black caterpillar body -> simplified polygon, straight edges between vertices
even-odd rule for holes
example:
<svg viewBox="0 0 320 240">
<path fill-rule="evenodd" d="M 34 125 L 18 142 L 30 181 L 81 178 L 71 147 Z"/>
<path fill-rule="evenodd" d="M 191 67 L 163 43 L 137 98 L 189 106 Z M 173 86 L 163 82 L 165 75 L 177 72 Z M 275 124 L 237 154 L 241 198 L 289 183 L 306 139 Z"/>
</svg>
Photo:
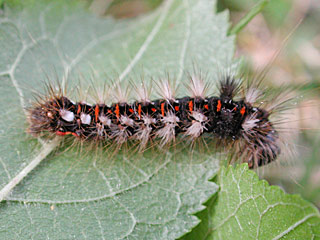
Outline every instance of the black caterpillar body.
<svg viewBox="0 0 320 240">
<path fill-rule="evenodd" d="M 240 87 L 230 76 L 220 82 L 220 96 L 205 97 L 200 94 L 193 94 L 193 97 L 173 98 L 165 98 L 152 101 L 147 100 L 141 101 L 136 101 L 131 104 L 126 102 L 118 102 L 111 105 L 101 104 L 90 105 L 82 102 L 74 103 L 65 96 L 54 94 L 29 109 L 29 132 L 33 134 L 39 134 L 43 132 L 48 132 L 63 136 L 71 134 L 81 139 L 90 139 L 102 141 L 114 141 L 117 145 L 129 140 L 139 141 L 143 149 L 151 139 L 159 139 L 159 143 L 164 145 L 173 141 L 178 134 L 192 139 L 196 139 L 205 133 L 218 141 L 228 142 L 237 153 L 236 157 L 242 157 L 248 163 L 250 168 L 266 165 L 276 159 L 280 152 L 278 144 L 278 134 L 269 120 L 269 114 L 266 110 L 254 106 L 244 98 L 237 101 L 233 99 Z"/>
</svg>

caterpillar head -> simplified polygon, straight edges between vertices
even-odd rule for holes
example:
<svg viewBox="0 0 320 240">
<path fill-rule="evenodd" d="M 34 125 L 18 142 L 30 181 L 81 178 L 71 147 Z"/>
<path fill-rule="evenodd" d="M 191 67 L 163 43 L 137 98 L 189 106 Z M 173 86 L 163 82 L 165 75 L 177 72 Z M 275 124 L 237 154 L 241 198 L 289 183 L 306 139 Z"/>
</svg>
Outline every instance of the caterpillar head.
<svg viewBox="0 0 320 240">
<path fill-rule="evenodd" d="M 30 125 L 27 132 L 33 135 L 38 135 L 43 132 L 53 132 L 57 129 L 59 124 L 57 120 L 60 117 L 68 121 L 73 121 L 74 117 L 73 112 L 66 110 L 68 106 L 71 102 L 67 99 L 63 97 L 55 97 L 50 100 L 43 102 L 39 101 L 36 105 L 28 110 L 28 120 Z"/>
<path fill-rule="evenodd" d="M 278 132 L 274 128 L 272 124 L 268 119 L 269 115 L 267 111 L 257 108 L 253 108 L 251 113 L 247 116 L 242 126 L 242 135 L 244 142 L 244 150 L 240 155 L 244 156 L 250 168 L 254 168 L 266 165 L 276 160 L 279 155 L 281 151 L 279 144 L 279 139 Z"/>
</svg>

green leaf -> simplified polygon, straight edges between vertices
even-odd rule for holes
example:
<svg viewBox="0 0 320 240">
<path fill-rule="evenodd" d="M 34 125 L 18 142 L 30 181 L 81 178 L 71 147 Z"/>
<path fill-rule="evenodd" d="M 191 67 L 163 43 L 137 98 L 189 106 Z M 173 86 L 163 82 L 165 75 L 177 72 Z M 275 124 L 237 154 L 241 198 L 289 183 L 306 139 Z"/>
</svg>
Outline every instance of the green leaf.
<svg viewBox="0 0 320 240">
<path fill-rule="evenodd" d="M 80 85 L 83 91 L 93 86 L 97 89 L 118 75 L 123 84 L 128 86 L 129 80 L 136 81 L 144 74 L 145 81 L 150 81 L 151 76 L 155 78 L 163 76 L 168 72 L 182 87 L 186 79 L 186 70 L 192 70 L 194 63 L 210 76 L 213 84 L 216 78 L 212 78 L 220 70 L 230 65 L 234 51 L 234 37 L 227 37 L 228 17 L 226 13 L 215 15 L 215 2 L 208 0 L 188 0 L 184 1 L 168 0 L 153 13 L 136 19 L 116 21 L 110 18 L 96 18 L 75 1 L 30 1 L 21 8 L 13 9 L 6 8 L 0 20 L 0 102 L 2 106 L 0 124 L 0 188 L 1 198 L 7 199 L 0 205 L 0 239 L 42 239 L 46 238 L 63 239 L 113 239 L 117 238 L 138 239 L 174 239 L 191 230 L 199 221 L 192 213 L 202 210 L 204 202 L 217 191 L 217 185 L 208 181 L 218 171 L 218 162 L 215 154 L 208 151 L 200 152 L 194 151 L 193 155 L 177 146 L 174 150 L 165 152 L 152 149 L 141 154 L 127 153 L 123 150 L 110 159 L 108 149 L 100 149 L 103 153 L 76 146 L 58 147 L 59 143 L 51 142 L 47 143 L 29 136 L 25 132 L 27 125 L 23 107 L 30 106 L 33 92 L 43 92 L 46 79 L 59 79 L 67 83 L 69 88 Z M 185 95 L 185 89 L 181 87 L 177 95 Z"/>
<path fill-rule="evenodd" d="M 207 209 L 198 215 L 202 221 L 200 225 L 196 227 L 192 233 L 186 236 L 185 239 L 287 239 L 316 239 L 320 238 L 320 216 L 318 210 L 311 204 L 304 200 L 300 196 L 285 194 L 278 186 L 269 186 L 267 182 L 263 180 L 259 180 L 257 175 L 252 171 L 248 170 L 248 166 L 245 164 L 235 167 L 223 168 L 219 171 L 217 182 L 220 186 L 219 195 L 215 198 L 210 200 Z"/>
</svg>

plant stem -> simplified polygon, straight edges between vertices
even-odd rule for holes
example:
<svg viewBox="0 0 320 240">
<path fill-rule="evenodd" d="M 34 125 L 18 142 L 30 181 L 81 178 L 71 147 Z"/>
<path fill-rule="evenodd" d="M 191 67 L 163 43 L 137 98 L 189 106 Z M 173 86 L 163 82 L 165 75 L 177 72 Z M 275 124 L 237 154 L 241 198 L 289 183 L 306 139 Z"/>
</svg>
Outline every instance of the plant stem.
<svg viewBox="0 0 320 240">
<path fill-rule="evenodd" d="M 235 35 L 239 33 L 254 17 L 262 11 L 267 4 L 268 4 L 269 0 L 262 0 L 254 6 L 247 14 L 243 17 L 242 18 L 234 27 L 230 28 L 227 35 Z"/>
</svg>

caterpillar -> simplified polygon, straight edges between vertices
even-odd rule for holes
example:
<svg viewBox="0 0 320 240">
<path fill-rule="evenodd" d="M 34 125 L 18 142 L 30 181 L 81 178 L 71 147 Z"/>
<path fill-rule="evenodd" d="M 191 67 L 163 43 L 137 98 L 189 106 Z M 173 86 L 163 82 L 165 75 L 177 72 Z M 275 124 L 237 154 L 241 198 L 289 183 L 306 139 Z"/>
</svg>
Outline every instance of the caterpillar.
<svg viewBox="0 0 320 240">
<path fill-rule="evenodd" d="M 93 105 L 83 102 L 74 102 L 63 94 L 61 90 L 57 93 L 51 85 L 47 86 L 47 95 L 37 100 L 28 110 L 29 134 L 37 135 L 47 132 L 61 136 L 72 135 L 78 139 L 98 141 L 110 141 L 120 145 L 128 141 L 138 141 L 141 150 L 145 149 L 149 141 L 158 140 L 160 147 L 174 142 L 178 134 L 184 139 L 190 139 L 194 141 L 204 135 L 212 139 L 219 145 L 229 145 L 234 152 L 236 157 L 245 159 L 250 168 L 255 168 L 275 161 L 280 152 L 278 132 L 269 118 L 271 110 L 257 106 L 256 100 L 261 97 L 261 91 L 255 87 L 244 88 L 242 81 L 230 75 L 226 75 L 219 80 L 219 96 L 206 96 L 208 85 L 202 76 L 189 75 L 189 88 L 190 95 L 179 98 L 174 97 L 174 88 L 171 88 L 169 79 L 158 81 L 157 86 L 160 91 L 161 98 L 153 100 L 149 99 L 149 94 L 145 84 L 135 86 L 137 98 L 134 102 L 128 103 L 119 84 L 117 84 L 115 92 L 118 92 L 118 101 L 108 105 L 104 103 L 97 103 Z M 246 92 L 243 96 L 236 100 L 240 92 Z"/>
</svg>

